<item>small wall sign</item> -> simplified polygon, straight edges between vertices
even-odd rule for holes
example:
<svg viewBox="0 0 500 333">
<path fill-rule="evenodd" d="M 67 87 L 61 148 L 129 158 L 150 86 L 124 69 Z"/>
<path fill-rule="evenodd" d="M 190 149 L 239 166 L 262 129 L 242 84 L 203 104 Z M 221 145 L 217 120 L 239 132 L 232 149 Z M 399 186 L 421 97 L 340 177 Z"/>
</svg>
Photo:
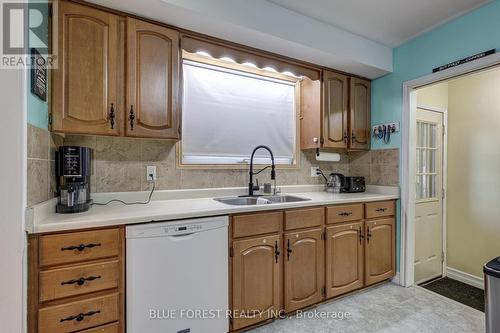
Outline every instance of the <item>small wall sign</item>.
<svg viewBox="0 0 500 333">
<path fill-rule="evenodd" d="M 39 53 L 37 49 L 33 48 L 31 50 L 31 59 L 32 63 L 31 70 L 31 92 L 35 95 L 39 97 L 43 101 L 47 101 L 47 65 L 46 61 L 43 56 Z"/>
<path fill-rule="evenodd" d="M 434 73 L 454 67 L 460 65 L 479 59 L 495 53 L 495 49 L 492 49 L 487 51 L 476 54 L 463 59 L 459 60 L 434 68 L 432 72 Z"/>
</svg>

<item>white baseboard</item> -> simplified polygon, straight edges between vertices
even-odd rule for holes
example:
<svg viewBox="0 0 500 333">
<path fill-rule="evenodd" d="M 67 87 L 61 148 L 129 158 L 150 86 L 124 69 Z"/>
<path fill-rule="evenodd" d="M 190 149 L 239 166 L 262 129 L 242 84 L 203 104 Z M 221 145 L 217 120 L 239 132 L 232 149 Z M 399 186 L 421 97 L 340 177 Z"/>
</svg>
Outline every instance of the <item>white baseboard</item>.
<svg viewBox="0 0 500 333">
<path fill-rule="evenodd" d="M 400 276 L 399 272 L 396 272 L 395 276 L 391 279 L 391 282 L 399 285 L 403 285 L 400 282 Z"/>
<path fill-rule="evenodd" d="M 483 278 L 480 278 L 476 276 L 461 271 L 450 267 L 446 267 L 446 276 L 450 278 L 467 284 L 481 289 L 484 289 L 484 283 Z"/>
</svg>

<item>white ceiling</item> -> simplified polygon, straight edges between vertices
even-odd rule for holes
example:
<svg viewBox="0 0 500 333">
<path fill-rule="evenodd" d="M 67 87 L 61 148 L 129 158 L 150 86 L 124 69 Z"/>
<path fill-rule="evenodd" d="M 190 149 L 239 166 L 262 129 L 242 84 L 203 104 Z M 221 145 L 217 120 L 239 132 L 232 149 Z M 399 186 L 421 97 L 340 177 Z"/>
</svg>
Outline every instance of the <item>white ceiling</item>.
<svg viewBox="0 0 500 333">
<path fill-rule="evenodd" d="M 392 72 L 392 48 L 418 35 L 492 0 L 239 0 L 86 0 L 99 4 L 187 29 L 276 53 L 373 79 Z"/>
<path fill-rule="evenodd" d="M 415 37 L 441 24 L 487 3 L 492 0 L 304 0 L 266 0 L 272 3 L 331 25 L 345 30 L 391 47 L 399 46 L 406 41 Z"/>
</svg>

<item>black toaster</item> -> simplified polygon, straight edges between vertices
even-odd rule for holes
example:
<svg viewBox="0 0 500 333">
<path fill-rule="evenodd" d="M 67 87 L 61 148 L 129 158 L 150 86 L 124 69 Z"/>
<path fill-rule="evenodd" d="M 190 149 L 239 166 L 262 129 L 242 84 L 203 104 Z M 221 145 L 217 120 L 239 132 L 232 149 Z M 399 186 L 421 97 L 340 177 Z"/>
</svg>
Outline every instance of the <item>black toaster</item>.
<svg viewBox="0 0 500 333">
<path fill-rule="evenodd" d="M 354 177 L 346 176 L 344 180 L 344 182 L 342 192 L 346 193 L 350 193 L 365 192 L 366 188 L 365 181 L 365 177 Z"/>
</svg>

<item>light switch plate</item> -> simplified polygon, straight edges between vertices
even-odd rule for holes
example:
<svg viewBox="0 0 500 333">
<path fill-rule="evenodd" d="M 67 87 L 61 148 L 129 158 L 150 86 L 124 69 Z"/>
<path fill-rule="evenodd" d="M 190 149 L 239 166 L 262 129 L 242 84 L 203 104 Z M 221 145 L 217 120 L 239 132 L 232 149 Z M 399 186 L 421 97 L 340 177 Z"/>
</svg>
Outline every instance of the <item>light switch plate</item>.
<svg viewBox="0 0 500 333">
<path fill-rule="evenodd" d="M 148 181 L 152 181 L 156 180 L 156 166 L 147 166 L 146 175 L 146 180 Z"/>
</svg>

